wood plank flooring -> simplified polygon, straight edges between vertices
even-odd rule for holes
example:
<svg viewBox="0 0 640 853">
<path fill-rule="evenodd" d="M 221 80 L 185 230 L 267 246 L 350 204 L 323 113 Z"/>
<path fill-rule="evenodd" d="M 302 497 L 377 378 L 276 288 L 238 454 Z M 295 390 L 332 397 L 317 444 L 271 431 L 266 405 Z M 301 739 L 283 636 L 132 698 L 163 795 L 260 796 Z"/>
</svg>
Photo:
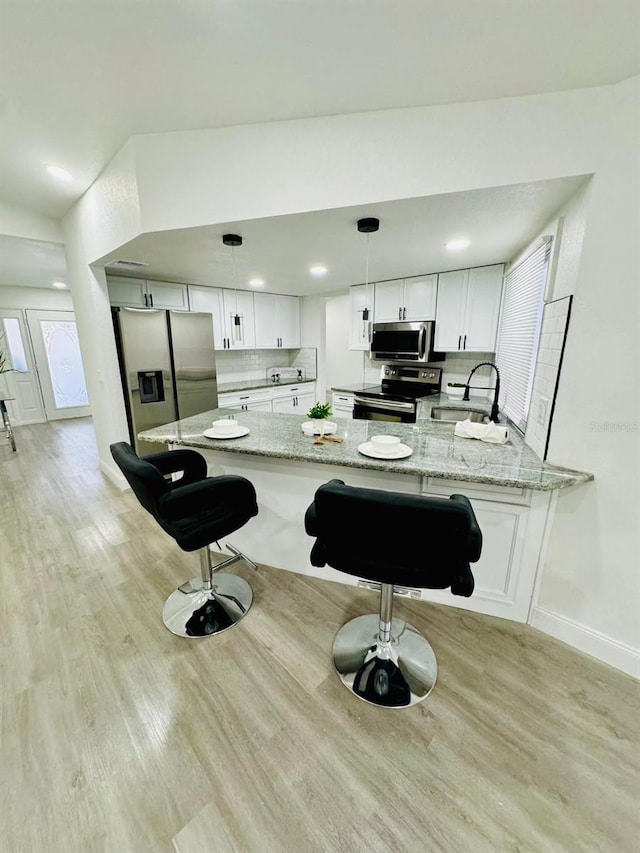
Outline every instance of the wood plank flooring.
<svg viewBox="0 0 640 853">
<path fill-rule="evenodd" d="M 596 851 L 622 853 L 640 850 L 639 793 L 639 695 L 636 681 L 530 628 L 448 607 L 398 600 L 395 609 L 428 636 L 439 659 L 439 680 L 430 698 L 414 708 L 398 711 L 373 708 L 349 695 L 333 672 L 329 654 L 335 632 L 350 617 L 377 610 L 376 594 L 260 566 L 259 572 L 237 568 L 254 586 L 254 606 L 244 622 L 217 638 L 191 642 L 170 635 L 161 622 L 162 601 L 175 586 L 198 573 L 197 556 L 182 553 L 127 492 L 120 492 L 99 473 L 90 419 L 17 428 L 18 453 L 0 444 L 0 676 L 1 680 L 0 847 L 1 852 L 176 851 L 180 853 L 383 853 L 493 853 L 497 851 Z"/>
</svg>

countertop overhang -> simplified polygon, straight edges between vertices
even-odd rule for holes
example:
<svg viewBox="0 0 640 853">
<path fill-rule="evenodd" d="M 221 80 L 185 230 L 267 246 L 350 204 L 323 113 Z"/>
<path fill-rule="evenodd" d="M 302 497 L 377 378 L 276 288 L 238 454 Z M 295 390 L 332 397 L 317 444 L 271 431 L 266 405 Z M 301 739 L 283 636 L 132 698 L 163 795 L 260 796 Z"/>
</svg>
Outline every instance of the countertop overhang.
<svg viewBox="0 0 640 853">
<path fill-rule="evenodd" d="M 460 438 L 454 435 L 454 424 L 435 421 L 429 417 L 432 405 L 452 405 L 436 396 L 422 400 L 416 424 L 339 419 L 337 435 L 345 439 L 342 443 L 326 442 L 320 445 L 302 432 L 301 425 L 308 419 L 302 415 L 218 409 L 141 432 L 138 439 L 217 451 L 373 470 L 475 483 L 545 491 L 556 490 L 593 480 L 592 474 L 551 465 L 540 460 L 514 428 L 510 428 L 508 443 L 501 445 L 493 445 L 473 439 Z M 377 460 L 360 454 L 357 447 L 377 434 L 396 435 L 414 451 L 410 457 L 400 460 Z M 209 439 L 202 434 L 215 419 L 228 417 L 232 415 L 240 424 L 249 428 L 249 434 L 239 439 Z M 488 405 L 486 401 L 471 401 L 474 408 Z"/>
</svg>

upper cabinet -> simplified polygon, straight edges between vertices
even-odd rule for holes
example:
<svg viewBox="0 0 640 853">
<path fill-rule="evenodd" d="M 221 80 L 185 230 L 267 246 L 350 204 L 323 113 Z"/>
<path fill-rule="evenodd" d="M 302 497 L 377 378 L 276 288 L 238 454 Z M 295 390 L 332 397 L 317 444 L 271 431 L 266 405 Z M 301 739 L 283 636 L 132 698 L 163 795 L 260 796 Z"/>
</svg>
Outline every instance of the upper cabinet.
<svg viewBox="0 0 640 853">
<path fill-rule="evenodd" d="M 369 350 L 374 312 L 374 284 L 366 285 L 354 285 L 350 289 L 350 338 L 349 349 L 354 350 Z"/>
<path fill-rule="evenodd" d="M 300 344 L 300 314 L 298 297 L 280 295 L 265 293 L 254 293 L 255 317 L 255 346 L 262 349 L 275 348 L 298 348 Z"/>
<path fill-rule="evenodd" d="M 254 294 L 251 292 L 207 287 L 189 286 L 191 310 L 211 313 L 213 318 L 214 341 L 216 350 L 245 349 L 255 349 Z"/>
<path fill-rule="evenodd" d="M 188 310 L 189 306 L 187 286 L 179 283 L 153 281 L 120 276 L 108 276 L 107 281 L 110 303 L 114 305 L 130 307 Z"/>
<path fill-rule="evenodd" d="M 503 264 L 442 273 L 438 277 L 435 337 L 434 346 L 436 350 L 447 352 L 465 351 L 470 352 L 491 352 L 495 351 L 503 278 Z"/>
<path fill-rule="evenodd" d="M 375 283 L 375 322 L 389 322 L 431 320 L 435 318 L 438 275 L 430 275 Z"/>
</svg>

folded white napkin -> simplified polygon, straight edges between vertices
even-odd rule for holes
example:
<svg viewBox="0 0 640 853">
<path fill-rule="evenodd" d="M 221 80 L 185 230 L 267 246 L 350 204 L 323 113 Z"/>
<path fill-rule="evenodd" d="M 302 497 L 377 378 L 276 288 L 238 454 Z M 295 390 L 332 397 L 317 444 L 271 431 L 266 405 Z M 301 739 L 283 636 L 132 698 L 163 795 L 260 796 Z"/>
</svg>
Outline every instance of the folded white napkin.
<svg viewBox="0 0 640 853">
<path fill-rule="evenodd" d="M 468 438 L 473 438 L 490 443 L 505 444 L 508 438 L 508 431 L 506 427 L 490 422 L 485 424 L 473 423 L 468 419 L 466 420 L 457 422 L 455 425 L 454 434 L 459 437 Z"/>
</svg>

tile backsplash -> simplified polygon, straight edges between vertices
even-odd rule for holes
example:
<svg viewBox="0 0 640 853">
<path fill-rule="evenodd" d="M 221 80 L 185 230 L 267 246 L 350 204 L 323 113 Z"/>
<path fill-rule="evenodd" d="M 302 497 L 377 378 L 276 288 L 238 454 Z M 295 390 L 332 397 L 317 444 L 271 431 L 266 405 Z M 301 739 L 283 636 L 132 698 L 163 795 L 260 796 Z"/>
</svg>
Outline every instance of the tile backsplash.
<svg viewBox="0 0 640 853">
<path fill-rule="evenodd" d="M 287 350 L 281 349 L 216 351 L 216 361 L 218 382 L 222 383 L 247 380 L 266 379 L 268 369 L 272 367 L 289 367 L 302 368 L 306 379 L 317 379 L 317 352 L 315 348 L 306 347 L 298 349 Z"/>
<path fill-rule="evenodd" d="M 466 382 L 474 366 L 484 361 L 494 362 L 495 354 L 491 352 L 475 352 L 473 353 L 456 353 L 448 354 L 445 360 L 441 362 L 430 362 L 435 366 L 441 367 L 443 371 L 442 378 L 442 389 L 444 390 L 448 382 Z M 380 383 L 380 368 L 383 362 L 372 361 L 365 356 L 364 377 L 365 385 Z M 482 367 L 474 375 L 472 385 L 494 386 L 495 382 L 495 373 L 489 367 Z M 488 390 L 476 391 L 471 391 L 472 396 L 492 397 L 492 391 Z"/>
<path fill-rule="evenodd" d="M 565 340 L 571 308 L 572 295 L 544 304 L 540 338 L 525 437 L 525 441 L 542 460 L 546 457 L 547 447 Z"/>
</svg>

